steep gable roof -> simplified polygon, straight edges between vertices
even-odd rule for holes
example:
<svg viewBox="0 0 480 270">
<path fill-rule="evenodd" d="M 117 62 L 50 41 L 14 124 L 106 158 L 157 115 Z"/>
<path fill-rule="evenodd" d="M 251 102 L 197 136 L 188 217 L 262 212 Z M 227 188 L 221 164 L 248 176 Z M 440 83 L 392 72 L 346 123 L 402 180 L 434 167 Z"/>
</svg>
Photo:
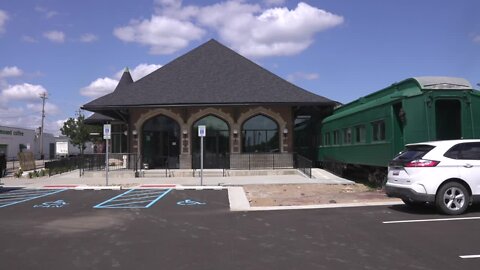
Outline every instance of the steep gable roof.
<svg viewBox="0 0 480 270">
<path fill-rule="evenodd" d="M 148 106 L 209 105 L 261 104 L 266 103 L 270 104 L 283 103 L 308 104 L 330 104 L 334 101 L 317 95 L 298 87 L 270 72 L 216 41 L 212 39 L 139 80 L 133 83 L 124 83 L 120 82 L 115 91 L 84 105 L 85 110 L 109 107 Z"/>
</svg>

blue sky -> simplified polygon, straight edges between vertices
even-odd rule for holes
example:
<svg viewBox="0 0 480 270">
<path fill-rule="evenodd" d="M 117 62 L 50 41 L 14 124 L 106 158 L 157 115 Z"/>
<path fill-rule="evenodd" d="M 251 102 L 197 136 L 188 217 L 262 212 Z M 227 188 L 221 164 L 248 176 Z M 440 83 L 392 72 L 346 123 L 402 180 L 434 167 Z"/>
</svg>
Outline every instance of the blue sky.
<svg viewBox="0 0 480 270">
<path fill-rule="evenodd" d="M 416 0 L 394 1 L 372 0 L 341 0 L 309 1 L 274 0 L 252 1 L 104 0 L 63 1 L 59 0 L 18 0 L 0 2 L 0 125 L 33 128 L 40 126 L 41 99 L 37 96 L 45 90 L 48 94 L 46 124 L 46 131 L 57 134 L 62 121 L 73 116 L 79 107 L 98 96 L 112 91 L 123 69 L 129 66 L 135 80 L 158 68 L 210 39 L 214 38 L 278 75 L 314 93 L 345 103 L 412 76 L 453 76 L 466 78 L 474 85 L 480 82 L 480 2 L 475 0 Z"/>
</svg>

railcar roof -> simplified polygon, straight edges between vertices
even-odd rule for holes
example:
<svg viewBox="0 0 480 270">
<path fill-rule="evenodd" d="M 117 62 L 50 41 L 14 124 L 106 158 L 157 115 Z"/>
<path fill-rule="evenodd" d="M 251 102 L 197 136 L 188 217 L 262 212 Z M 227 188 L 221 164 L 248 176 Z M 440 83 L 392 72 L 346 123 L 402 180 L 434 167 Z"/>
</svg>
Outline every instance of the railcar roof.
<svg viewBox="0 0 480 270">
<path fill-rule="evenodd" d="M 423 89 L 435 90 L 436 89 L 444 89 L 442 90 L 449 89 L 456 90 L 456 89 L 460 90 L 471 89 L 473 88 L 469 81 L 463 78 L 453 77 L 439 77 L 428 76 L 424 77 L 417 77 L 411 78 L 418 82 L 419 86 Z"/>
<path fill-rule="evenodd" d="M 438 76 L 426 76 L 424 77 L 417 77 L 409 78 L 391 85 L 381 90 L 375 92 L 339 107 L 334 112 L 334 114 L 324 119 L 324 122 L 328 122 L 366 109 L 394 101 L 406 96 L 421 95 L 424 90 L 430 91 L 434 90 L 465 91 L 473 91 L 473 87 L 465 78 Z M 415 88 L 411 86 L 416 85 Z"/>
</svg>

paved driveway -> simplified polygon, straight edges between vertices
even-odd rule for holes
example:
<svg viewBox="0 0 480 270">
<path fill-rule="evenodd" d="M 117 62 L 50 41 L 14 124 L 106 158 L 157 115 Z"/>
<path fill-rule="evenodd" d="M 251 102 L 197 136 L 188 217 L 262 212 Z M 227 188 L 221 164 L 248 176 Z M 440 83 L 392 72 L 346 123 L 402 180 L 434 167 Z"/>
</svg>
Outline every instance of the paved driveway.
<svg viewBox="0 0 480 270">
<path fill-rule="evenodd" d="M 459 220 L 431 220 L 450 217 L 438 215 L 431 209 L 412 211 L 402 206 L 390 206 L 263 212 L 230 212 L 226 191 L 211 190 L 199 191 L 192 190 L 94 191 L 41 191 L 37 194 L 27 193 L 18 190 L 0 193 L 0 202 L 5 202 L 0 209 L 0 269 L 214 269 L 386 269 L 480 269 L 480 260 L 474 257 L 463 259 L 459 256 L 480 254 L 480 236 L 477 232 L 480 225 L 480 208 L 474 208 Z M 420 218 L 424 222 L 412 222 Z"/>
</svg>

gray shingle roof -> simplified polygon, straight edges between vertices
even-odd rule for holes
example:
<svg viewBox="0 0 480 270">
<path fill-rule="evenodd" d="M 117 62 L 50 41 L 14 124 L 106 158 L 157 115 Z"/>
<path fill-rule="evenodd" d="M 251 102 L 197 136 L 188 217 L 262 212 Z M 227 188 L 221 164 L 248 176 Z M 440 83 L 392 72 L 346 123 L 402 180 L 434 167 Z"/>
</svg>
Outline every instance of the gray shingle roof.
<svg viewBox="0 0 480 270">
<path fill-rule="evenodd" d="M 83 121 L 87 124 L 103 124 L 108 122 L 115 121 L 115 119 L 111 117 L 98 113 L 94 113 L 89 117 L 87 118 Z"/>
<path fill-rule="evenodd" d="M 220 104 L 224 105 L 237 104 L 257 104 L 266 103 L 270 104 L 283 103 L 308 104 L 332 104 L 331 100 L 314 94 L 294 85 L 263 68 L 216 41 L 212 39 L 139 80 L 133 83 L 122 82 L 123 76 L 114 92 L 92 101 L 84 105 L 85 109 L 97 109 L 104 107 L 145 106 L 162 105 L 166 106 L 183 105 L 207 105 Z"/>
</svg>

